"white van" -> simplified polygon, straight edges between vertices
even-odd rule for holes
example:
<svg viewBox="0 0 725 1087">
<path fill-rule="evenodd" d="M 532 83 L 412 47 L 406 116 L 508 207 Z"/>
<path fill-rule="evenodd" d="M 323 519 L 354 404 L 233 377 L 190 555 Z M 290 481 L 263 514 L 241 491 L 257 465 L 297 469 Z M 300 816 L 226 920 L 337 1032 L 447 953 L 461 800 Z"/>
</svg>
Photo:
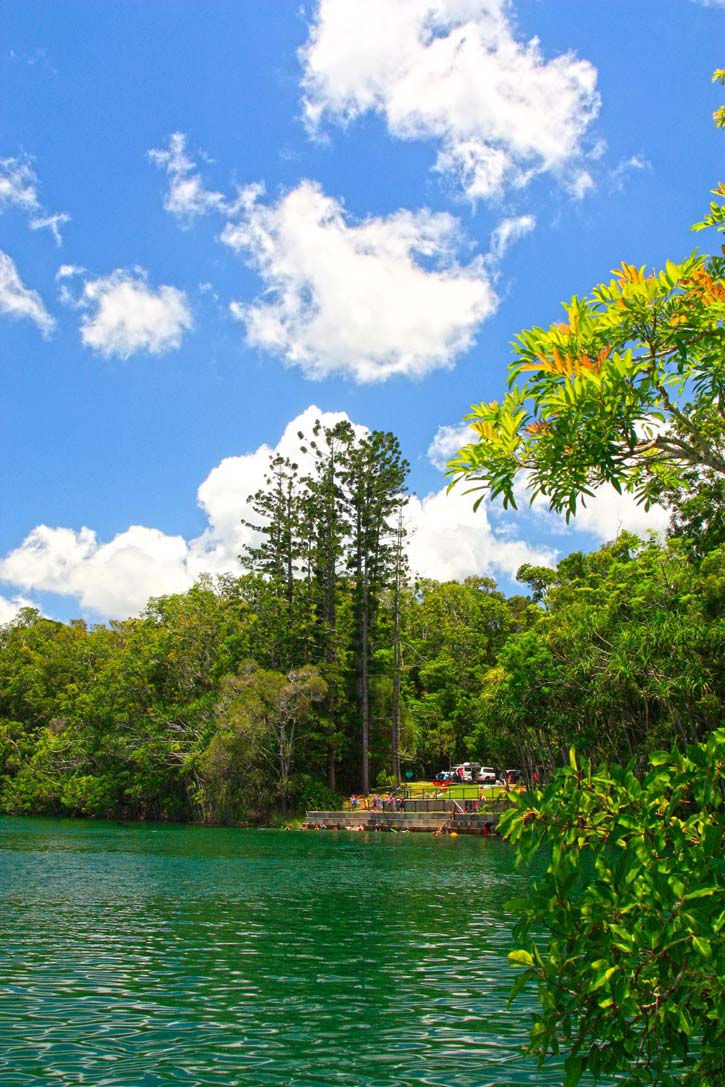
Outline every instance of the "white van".
<svg viewBox="0 0 725 1087">
<path fill-rule="evenodd" d="M 497 779 L 495 769 L 490 767 L 482 767 L 479 763 L 467 761 L 452 767 L 451 774 L 451 778 L 452 782 L 458 781 L 472 783 L 495 784 Z"/>
</svg>

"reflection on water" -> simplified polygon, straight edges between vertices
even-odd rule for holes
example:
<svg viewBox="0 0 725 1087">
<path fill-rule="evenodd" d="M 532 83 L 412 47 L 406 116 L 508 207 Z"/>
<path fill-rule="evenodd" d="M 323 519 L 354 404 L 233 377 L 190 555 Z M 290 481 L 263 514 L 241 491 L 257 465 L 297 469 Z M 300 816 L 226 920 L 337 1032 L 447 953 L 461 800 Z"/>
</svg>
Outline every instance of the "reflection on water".
<svg viewBox="0 0 725 1087">
<path fill-rule="evenodd" d="M 525 877 L 512 871 L 511 854 L 501 842 L 471 838 L 441 839 L 420 835 L 306 833 L 101 824 L 73 821 L 0 818 L 0 939 L 4 952 L 0 983 L 0 1086 L 141 1087 L 164 1084 L 239 1087 L 476 1087 L 561 1083 L 561 1072 L 539 1073 L 519 1055 L 527 1024 L 523 1011 L 504 1009 L 512 975 L 505 957 L 508 927 L 502 903 L 519 892 Z"/>
</svg>

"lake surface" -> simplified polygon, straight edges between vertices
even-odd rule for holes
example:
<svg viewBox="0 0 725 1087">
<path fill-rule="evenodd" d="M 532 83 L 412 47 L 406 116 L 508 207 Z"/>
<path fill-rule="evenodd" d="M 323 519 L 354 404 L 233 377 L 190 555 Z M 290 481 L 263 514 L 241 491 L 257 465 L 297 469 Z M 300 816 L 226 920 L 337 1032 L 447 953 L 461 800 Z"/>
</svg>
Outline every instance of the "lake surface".
<svg viewBox="0 0 725 1087">
<path fill-rule="evenodd" d="M 509 847 L 493 839 L 157 826 L 0 817 L 0 1084 L 4 1087 L 92 1085 L 96 1087 L 150 1087 L 162 1084 L 298 1087 L 476 1087 L 561 1083 L 561 1072 L 540 1073 L 519 1054 L 526 1031 L 526 1011 L 504 1009 L 513 972 L 506 961 L 508 923 L 502 903 L 522 891 L 528 877 L 514 871 Z"/>
</svg>

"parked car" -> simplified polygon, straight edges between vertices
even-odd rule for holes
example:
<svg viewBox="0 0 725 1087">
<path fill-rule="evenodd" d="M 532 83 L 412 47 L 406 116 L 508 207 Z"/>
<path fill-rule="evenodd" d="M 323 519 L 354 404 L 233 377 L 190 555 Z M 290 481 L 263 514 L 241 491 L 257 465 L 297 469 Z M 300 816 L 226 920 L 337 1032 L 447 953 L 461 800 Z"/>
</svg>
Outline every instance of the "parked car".
<svg viewBox="0 0 725 1087">
<path fill-rule="evenodd" d="M 459 783 L 496 784 L 497 776 L 495 769 L 491 767 L 482 767 L 479 763 L 467 761 L 463 763 L 454 765 L 450 770 L 441 770 L 433 778 L 434 784 L 452 784 Z"/>
</svg>

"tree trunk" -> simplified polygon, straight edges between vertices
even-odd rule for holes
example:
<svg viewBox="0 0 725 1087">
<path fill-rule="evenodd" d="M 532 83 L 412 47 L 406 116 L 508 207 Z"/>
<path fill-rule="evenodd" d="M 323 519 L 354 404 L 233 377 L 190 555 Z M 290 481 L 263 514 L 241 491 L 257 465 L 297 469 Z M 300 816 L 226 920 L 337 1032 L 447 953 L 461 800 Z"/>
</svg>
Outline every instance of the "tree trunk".
<svg viewBox="0 0 725 1087">
<path fill-rule="evenodd" d="M 367 567 L 363 579 L 361 607 L 360 656 L 360 704 L 361 726 L 362 770 L 361 778 L 363 795 L 367 795 L 370 791 L 369 768 L 369 745 L 370 729 L 369 706 L 369 627 Z"/>
<path fill-rule="evenodd" d="M 393 670 L 391 722 L 392 772 L 396 786 L 401 784 L 400 744 L 401 738 L 401 683 L 402 661 L 401 630 L 401 589 L 403 556 L 402 551 L 403 533 L 402 509 L 399 513 L 396 540 L 395 572 L 393 594 Z"/>
</svg>

